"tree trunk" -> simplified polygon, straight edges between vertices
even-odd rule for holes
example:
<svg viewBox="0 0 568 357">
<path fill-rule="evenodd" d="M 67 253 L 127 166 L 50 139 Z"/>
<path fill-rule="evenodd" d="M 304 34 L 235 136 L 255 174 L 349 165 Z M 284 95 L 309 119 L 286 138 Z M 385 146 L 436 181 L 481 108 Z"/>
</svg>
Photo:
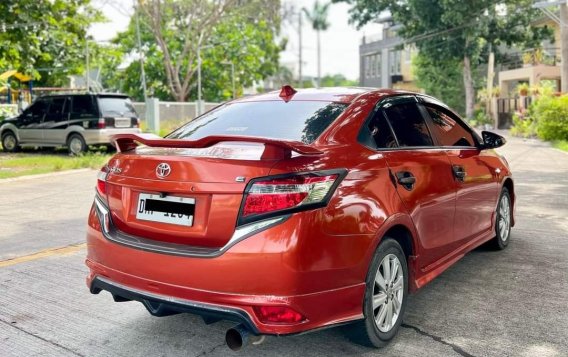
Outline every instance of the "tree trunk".
<svg viewBox="0 0 568 357">
<path fill-rule="evenodd" d="M 320 87 L 321 79 L 321 47 L 320 34 L 320 30 L 318 30 L 316 31 L 317 35 L 317 62 L 318 60 L 317 67 L 317 85 L 318 89 Z"/>
<path fill-rule="evenodd" d="M 471 64 L 470 59 L 466 54 L 463 61 L 463 75 L 465 94 L 465 102 L 466 118 L 473 118 L 475 99 L 475 93 L 473 81 L 471 71 Z"/>
<path fill-rule="evenodd" d="M 568 4 L 563 4 L 560 6 L 561 32 L 561 91 L 564 93 L 568 93 Z"/>
</svg>

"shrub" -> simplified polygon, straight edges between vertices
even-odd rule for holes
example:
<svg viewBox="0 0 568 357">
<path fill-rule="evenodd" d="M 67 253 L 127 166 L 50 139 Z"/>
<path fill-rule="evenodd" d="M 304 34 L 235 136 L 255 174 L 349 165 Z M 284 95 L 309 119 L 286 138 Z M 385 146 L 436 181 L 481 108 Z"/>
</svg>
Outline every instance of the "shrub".
<svg viewBox="0 0 568 357">
<path fill-rule="evenodd" d="M 568 140 L 568 96 L 564 96 L 560 97 L 540 97 L 531 109 L 531 115 L 536 121 L 536 132 L 539 138 L 549 141 L 558 140 Z"/>
</svg>

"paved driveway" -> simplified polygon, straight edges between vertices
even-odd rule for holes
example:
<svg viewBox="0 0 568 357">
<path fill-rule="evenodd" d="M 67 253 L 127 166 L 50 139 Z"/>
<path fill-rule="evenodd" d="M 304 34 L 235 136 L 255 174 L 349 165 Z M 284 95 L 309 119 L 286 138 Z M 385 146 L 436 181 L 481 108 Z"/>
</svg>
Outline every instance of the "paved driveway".
<svg viewBox="0 0 568 357">
<path fill-rule="evenodd" d="M 480 248 L 469 254 L 410 299 L 403 327 L 394 341 L 384 350 L 367 349 L 350 343 L 338 329 L 285 338 L 269 338 L 263 345 L 246 349 L 240 355 L 264 356 L 568 356 L 568 154 L 557 151 L 540 142 L 512 139 L 501 151 L 508 159 L 515 173 L 518 197 L 517 222 L 509 249 L 501 253 Z M 183 315 L 160 318 L 151 317 L 139 303 L 114 303 L 109 294 L 90 295 L 85 285 L 84 244 L 85 220 L 92 201 L 95 171 L 83 171 L 55 176 L 12 181 L 0 181 L 0 356 L 224 356 L 233 353 L 223 344 L 224 333 L 231 323 L 204 325 L 198 317 Z"/>
</svg>

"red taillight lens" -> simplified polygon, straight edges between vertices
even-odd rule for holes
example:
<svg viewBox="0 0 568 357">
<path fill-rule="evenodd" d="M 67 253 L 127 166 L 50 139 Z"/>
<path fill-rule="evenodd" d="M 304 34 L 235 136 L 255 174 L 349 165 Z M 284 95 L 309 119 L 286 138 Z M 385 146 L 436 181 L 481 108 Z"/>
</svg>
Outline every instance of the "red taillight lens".
<svg viewBox="0 0 568 357">
<path fill-rule="evenodd" d="M 102 198 L 105 198 L 107 193 L 106 179 L 107 175 L 107 171 L 108 171 L 106 166 L 105 166 L 98 172 L 97 177 L 97 188 L 96 186 L 97 191 Z"/>
<path fill-rule="evenodd" d="M 100 118 L 98 119 L 97 128 L 100 129 L 104 129 L 106 126 L 106 122 L 104 118 Z"/>
<path fill-rule="evenodd" d="M 263 180 L 259 180 L 253 183 L 247 193 L 242 215 L 244 217 L 293 208 L 298 206 L 321 203 L 328 197 L 328 194 L 336 181 L 339 177 L 339 174 L 334 174 L 322 176 L 311 174 L 304 174 L 287 177 Z"/>
<path fill-rule="evenodd" d="M 260 321 L 264 323 L 298 323 L 307 319 L 299 313 L 291 308 L 283 306 L 255 306 L 254 310 Z"/>
</svg>

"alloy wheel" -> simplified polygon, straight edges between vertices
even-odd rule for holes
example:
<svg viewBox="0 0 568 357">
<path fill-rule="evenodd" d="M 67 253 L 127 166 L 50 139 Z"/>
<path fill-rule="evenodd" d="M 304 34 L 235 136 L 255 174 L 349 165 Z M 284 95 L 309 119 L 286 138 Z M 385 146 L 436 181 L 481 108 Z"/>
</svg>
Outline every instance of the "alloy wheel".
<svg viewBox="0 0 568 357">
<path fill-rule="evenodd" d="M 375 325 L 383 333 L 389 332 L 395 325 L 400 315 L 404 297 L 404 279 L 403 270 L 400 262 L 396 255 L 392 254 L 388 254 L 382 260 L 376 274 L 374 284 L 372 303 Z"/>
<path fill-rule="evenodd" d="M 510 201 L 508 195 L 503 195 L 500 202 L 499 207 L 499 220 L 498 225 L 499 237 L 504 243 L 509 238 L 510 226 L 511 221 L 510 206 Z"/>
</svg>

